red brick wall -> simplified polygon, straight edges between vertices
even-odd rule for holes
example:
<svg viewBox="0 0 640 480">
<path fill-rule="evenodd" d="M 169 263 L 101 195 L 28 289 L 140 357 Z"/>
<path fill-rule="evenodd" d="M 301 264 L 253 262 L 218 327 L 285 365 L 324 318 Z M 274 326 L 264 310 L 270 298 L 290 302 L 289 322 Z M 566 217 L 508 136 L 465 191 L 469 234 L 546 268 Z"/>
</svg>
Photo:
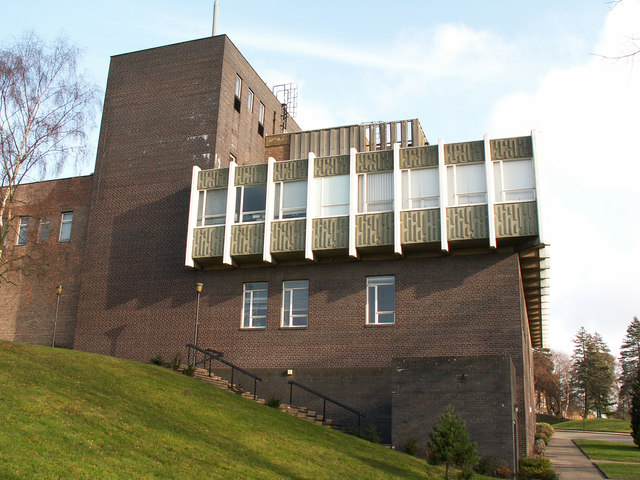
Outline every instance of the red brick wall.
<svg viewBox="0 0 640 480">
<path fill-rule="evenodd" d="M 7 241 L 6 255 L 29 256 L 20 263 L 21 270 L 8 277 L 14 284 L 0 282 L 0 338 L 27 343 L 51 345 L 56 303 L 55 286 L 63 285 L 63 293 L 60 299 L 56 337 L 56 344 L 71 347 L 74 341 L 75 324 L 79 295 L 80 273 L 86 232 L 92 176 L 86 176 L 22 185 L 18 187 L 14 211 L 15 216 L 30 215 L 26 246 L 16 246 L 16 229 L 11 227 Z M 70 242 L 59 242 L 61 212 L 74 212 Z M 39 220 L 45 217 L 51 218 L 48 239 L 38 243 Z"/>
</svg>

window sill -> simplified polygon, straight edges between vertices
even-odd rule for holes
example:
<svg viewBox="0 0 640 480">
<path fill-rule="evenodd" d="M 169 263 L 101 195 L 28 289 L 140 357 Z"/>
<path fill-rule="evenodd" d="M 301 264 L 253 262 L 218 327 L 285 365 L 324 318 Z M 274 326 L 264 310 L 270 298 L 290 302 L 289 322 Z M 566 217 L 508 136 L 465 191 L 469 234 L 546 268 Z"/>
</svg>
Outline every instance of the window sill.
<svg viewBox="0 0 640 480">
<path fill-rule="evenodd" d="M 240 326 L 239 331 L 266 331 L 266 327 L 241 327 Z"/>
<path fill-rule="evenodd" d="M 373 324 L 367 323 L 364 325 L 366 329 L 367 328 L 388 327 L 392 327 L 396 325 L 395 321 L 394 323 L 381 323 Z"/>
<path fill-rule="evenodd" d="M 280 331 L 297 330 L 308 330 L 308 325 L 306 326 L 281 326 L 277 329 Z"/>
</svg>

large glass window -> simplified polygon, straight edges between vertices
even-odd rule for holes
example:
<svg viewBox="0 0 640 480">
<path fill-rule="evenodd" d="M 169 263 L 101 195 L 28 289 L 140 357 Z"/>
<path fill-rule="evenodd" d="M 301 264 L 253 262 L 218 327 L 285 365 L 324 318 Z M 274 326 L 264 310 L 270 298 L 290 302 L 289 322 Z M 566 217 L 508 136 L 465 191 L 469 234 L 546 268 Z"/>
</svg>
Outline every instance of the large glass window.
<svg viewBox="0 0 640 480">
<path fill-rule="evenodd" d="M 314 204 L 319 207 L 319 211 L 316 212 L 316 216 L 323 217 L 340 216 L 349 214 L 349 196 L 350 184 L 348 175 L 339 175 L 341 176 L 320 177 L 317 179 L 318 183 L 318 192 L 320 199 Z"/>
<path fill-rule="evenodd" d="M 26 245 L 27 241 L 29 218 L 27 217 L 20 217 L 16 245 Z"/>
<path fill-rule="evenodd" d="M 264 221 L 265 217 L 266 193 L 266 184 L 258 184 L 256 185 L 249 185 L 236 187 L 236 204 L 235 221 L 238 223 L 253 222 Z"/>
<path fill-rule="evenodd" d="M 408 209 L 434 208 L 439 207 L 439 177 L 437 168 L 425 168 L 419 169 L 406 170 L 402 172 L 403 204 L 402 209 Z"/>
<path fill-rule="evenodd" d="M 307 191 L 307 181 L 294 181 L 292 182 L 282 182 L 276 183 L 275 196 L 275 210 L 274 219 L 281 219 L 304 218 L 306 215 Z"/>
<path fill-rule="evenodd" d="M 243 286 L 243 307 L 242 324 L 243 328 L 266 328 L 267 314 L 268 282 L 260 282 L 258 283 L 245 283 Z"/>
<path fill-rule="evenodd" d="M 282 327 L 306 327 L 308 324 L 308 314 L 309 284 L 308 280 L 300 280 L 296 281 L 283 281 L 283 296 Z"/>
<path fill-rule="evenodd" d="M 363 213 L 388 211 L 393 209 L 393 172 L 379 172 L 373 173 L 362 174 L 358 176 L 358 195 L 359 207 L 358 212 Z"/>
<path fill-rule="evenodd" d="M 196 226 L 222 225 L 225 223 L 226 209 L 227 189 L 212 189 L 212 190 L 199 191 L 199 196 L 197 220 Z"/>
<path fill-rule="evenodd" d="M 378 276 L 376 277 L 367 277 L 367 324 L 391 324 L 395 323 L 395 276 Z"/>
<path fill-rule="evenodd" d="M 493 163 L 494 171 L 494 176 L 495 194 L 496 202 L 506 202 L 529 201 L 535 200 L 536 196 L 534 167 L 532 159 L 521 159 L 519 160 L 498 161 Z"/>
<path fill-rule="evenodd" d="M 50 219 L 51 218 L 47 217 L 41 219 L 39 224 L 38 241 L 39 242 L 44 242 L 48 239 L 50 226 Z"/>
<path fill-rule="evenodd" d="M 457 164 L 455 165 L 449 165 L 447 174 L 449 206 L 458 206 L 480 204 L 487 204 L 487 196 L 484 164 Z"/>
<path fill-rule="evenodd" d="M 70 241 L 72 224 L 73 216 L 73 212 L 63 212 L 61 218 L 60 230 L 59 235 L 59 242 L 66 242 Z"/>
</svg>

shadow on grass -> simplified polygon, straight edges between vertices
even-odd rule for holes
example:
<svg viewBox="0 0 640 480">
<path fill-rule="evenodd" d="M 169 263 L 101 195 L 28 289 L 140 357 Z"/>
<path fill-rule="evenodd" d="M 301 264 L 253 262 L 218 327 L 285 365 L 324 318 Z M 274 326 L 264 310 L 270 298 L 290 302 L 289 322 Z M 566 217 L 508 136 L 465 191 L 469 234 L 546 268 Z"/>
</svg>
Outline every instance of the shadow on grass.
<svg viewBox="0 0 640 480">
<path fill-rule="evenodd" d="M 423 480 L 430 477 L 426 476 L 428 473 L 426 465 L 422 473 L 418 473 L 408 468 L 404 468 L 396 463 L 392 463 L 378 460 L 365 456 L 353 455 L 353 457 L 370 466 L 373 468 L 390 475 L 396 476 L 403 479 L 419 479 Z"/>
</svg>

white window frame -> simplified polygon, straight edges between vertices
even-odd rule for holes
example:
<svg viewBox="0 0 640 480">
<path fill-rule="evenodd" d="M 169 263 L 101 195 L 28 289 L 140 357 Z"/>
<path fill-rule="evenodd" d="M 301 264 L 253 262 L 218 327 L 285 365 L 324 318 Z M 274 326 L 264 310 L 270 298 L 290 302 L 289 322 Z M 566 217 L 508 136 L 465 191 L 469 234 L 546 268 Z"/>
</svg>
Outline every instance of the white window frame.
<svg viewBox="0 0 640 480">
<path fill-rule="evenodd" d="M 227 188 L 217 188 L 219 189 L 200 190 L 199 192 L 197 216 L 196 223 L 196 227 L 207 227 L 221 225 L 225 225 L 226 213 Z M 207 203 L 207 197 L 210 193 L 208 192 L 222 192 L 224 200 L 224 207 L 222 213 L 207 215 L 206 209 Z"/>
<path fill-rule="evenodd" d="M 38 237 L 37 239 L 38 243 L 43 243 L 47 241 L 49 237 L 50 229 L 50 217 L 45 217 L 40 219 L 38 233 Z"/>
<path fill-rule="evenodd" d="M 236 187 L 236 195 L 235 220 L 236 224 L 264 222 L 266 213 L 266 184 L 253 184 L 251 185 L 242 185 Z M 265 189 L 265 207 L 261 210 L 243 212 L 245 197 L 245 189 L 262 185 Z M 258 217 L 247 220 L 244 217 L 249 215 L 254 215 Z"/>
<path fill-rule="evenodd" d="M 300 181 L 282 182 L 276 182 L 275 187 L 275 192 L 274 219 L 278 220 L 299 219 L 306 218 L 307 206 L 307 190 L 308 186 L 306 180 L 298 180 Z M 292 207 L 284 207 L 283 202 L 287 185 L 297 184 L 301 184 L 305 183 L 305 194 L 303 198 L 303 205 Z"/>
<path fill-rule="evenodd" d="M 281 316 L 281 328 L 303 328 L 308 327 L 308 319 L 309 307 L 308 303 L 309 297 L 309 280 L 290 280 L 288 281 L 283 281 L 283 295 L 282 293 L 283 302 Z M 307 291 L 307 299 L 306 308 L 304 314 L 298 313 L 293 313 L 293 305 L 296 292 Z M 304 324 L 295 325 L 297 319 L 300 324 L 300 319 L 304 319 Z M 287 292 L 288 294 L 288 316 L 287 313 Z"/>
<path fill-rule="evenodd" d="M 261 101 L 259 104 L 258 121 L 260 125 L 264 126 L 265 107 L 263 103 Z"/>
<path fill-rule="evenodd" d="M 248 111 L 252 112 L 253 111 L 254 95 L 253 91 L 249 88 L 248 90 L 248 94 L 247 107 Z"/>
<path fill-rule="evenodd" d="M 350 184 L 349 175 L 339 175 L 337 176 L 317 177 L 316 180 L 320 185 L 316 184 L 317 191 L 320 195 L 319 201 L 317 202 L 318 210 L 316 216 L 322 218 L 345 216 L 349 216 L 349 211 L 350 199 L 348 191 Z M 342 179 L 343 182 L 346 182 L 347 191 L 346 202 L 334 203 L 329 203 L 334 199 L 329 196 L 327 191 L 328 189 L 326 184 L 337 181 L 336 179 Z M 331 213 L 326 211 L 341 208 L 339 207 L 344 207 L 344 213 Z"/>
<path fill-rule="evenodd" d="M 29 217 L 25 216 L 19 217 L 19 222 L 16 239 L 16 246 L 23 246 L 27 244 L 28 231 L 29 221 Z"/>
<path fill-rule="evenodd" d="M 243 284 L 243 295 L 241 328 L 246 329 L 266 329 L 268 308 L 268 282 L 250 282 Z M 256 315 L 254 299 L 256 292 L 264 292 L 266 304 L 264 315 Z M 256 325 L 257 321 L 261 320 L 264 319 L 264 325 Z M 248 314 L 247 316 L 246 307 L 247 299 L 249 300 L 248 310 Z M 247 289 L 249 286 L 252 286 L 256 288 Z"/>
<path fill-rule="evenodd" d="M 241 98 L 242 84 L 242 78 L 237 74 L 236 73 L 235 86 L 234 91 L 235 97 L 239 99 Z"/>
<path fill-rule="evenodd" d="M 393 211 L 394 194 L 393 193 L 393 171 L 384 171 L 382 172 L 364 173 L 358 175 L 358 213 L 377 213 Z M 389 178 L 391 189 L 391 197 L 383 200 L 370 200 L 367 195 L 368 191 L 368 182 L 372 176 L 380 176 L 384 175 Z M 389 204 L 387 208 L 377 209 L 375 207 L 380 205 L 384 205 Z"/>
<path fill-rule="evenodd" d="M 486 205 L 488 201 L 487 182 L 484 163 L 465 163 L 463 164 L 459 164 L 447 165 L 447 179 L 449 199 L 448 198 L 449 206 L 461 206 Z M 471 166 L 479 166 L 483 176 L 484 182 L 484 190 L 478 191 L 473 191 L 462 193 L 458 192 L 457 183 L 458 170 L 470 167 Z M 483 195 L 483 199 L 480 201 L 471 201 L 465 200 L 465 198 L 474 195 Z"/>
<path fill-rule="evenodd" d="M 396 318 L 396 308 L 395 275 L 388 275 L 386 276 L 372 276 L 366 278 L 366 325 L 391 325 L 395 324 Z M 383 311 L 379 309 L 379 286 L 393 286 L 394 304 L 394 311 Z M 381 321 L 380 318 L 383 315 L 393 315 L 393 321 Z M 370 297 L 373 293 L 373 299 Z M 371 317 L 371 316 L 373 316 L 373 322 Z"/>
<path fill-rule="evenodd" d="M 438 167 L 427 167 L 425 168 L 402 170 L 402 184 L 403 192 L 402 199 L 402 209 L 406 210 L 429 209 L 440 208 L 440 195 L 438 171 Z M 437 193 L 433 195 L 421 196 L 414 196 L 412 190 L 412 177 L 417 174 L 422 173 L 427 171 L 434 172 L 436 177 L 436 183 Z M 427 203 L 431 203 L 431 205 L 414 206 L 414 202 Z"/>
<path fill-rule="evenodd" d="M 62 212 L 61 217 L 60 227 L 58 241 L 62 243 L 70 242 L 72 229 L 73 215 L 73 211 L 69 211 L 65 212 Z M 63 238 L 63 233 L 66 229 L 68 225 L 68 232 Z"/>
<path fill-rule="evenodd" d="M 537 196 L 535 181 L 535 173 L 534 169 L 533 158 L 517 158 L 519 159 L 499 160 L 493 162 L 495 193 L 495 203 L 514 203 L 535 201 Z M 517 189 L 504 189 L 504 164 L 511 162 L 521 162 L 526 161 L 530 163 L 532 170 L 532 176 L 531 178 L 533 186 L 532 187 Z M 521 192 L 530 194 L 530 198 L 520 199 L 506 199 L 507 194 L 513 192 Z"/>
</svg>

